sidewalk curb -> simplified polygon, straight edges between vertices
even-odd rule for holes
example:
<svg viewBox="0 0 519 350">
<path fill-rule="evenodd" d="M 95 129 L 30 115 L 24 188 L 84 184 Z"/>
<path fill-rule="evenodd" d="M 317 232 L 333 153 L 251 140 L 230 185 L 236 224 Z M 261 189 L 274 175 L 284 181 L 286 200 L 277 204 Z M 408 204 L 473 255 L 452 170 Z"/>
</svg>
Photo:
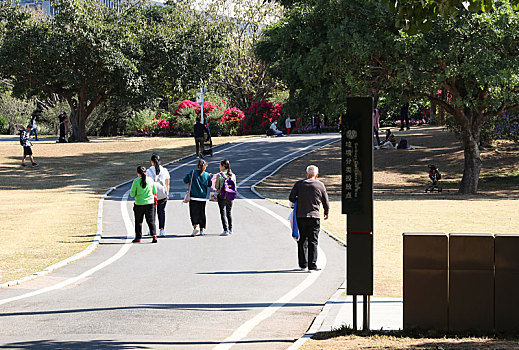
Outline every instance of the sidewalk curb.
<svg viewBox="0 0 519 350">
<path fill-rule="evenodd" d="M 319 331 L 325 320 L 334 303 L 338 301 L 340 297 L 345 291 L 346 280 L 344 281 L 339 288 L 333 295 L 325 304 L 322 310 L 319 315 L 315 318 L 307 332 L 303 336 L 290 346 L 287 350 L 294 350 L 298 349 L 309 339 Z"/>
<path fill-rule="evenodd" d="M 37 278 L 48 274 L 60 268 L 87 256 L 91 253 L 98 247 L 102 237 L 102 229 L 103 209 L 104 199 L 110 195 L 115 190 L 133 181 L 135 179 L 131 179 L 110 188 L 100 198 L 98 206 L 97 223 L 97 231 L 92 242 L 88 247 L 72 256 L 49 266 L 42 270 L 16 280 L 10 281 L 0 284 L 0 289 L 11 287 Z M 188 158 L 195 156 L 195 152 L 164 164 L 163 166 L 167 166 L 176 163 L 180 162 Z M 217 148 L 236 142 L 233 140 L 215 146 L 212 148 Z M 256 137 L 251 137 L 250 139 Z"/>
</svg>

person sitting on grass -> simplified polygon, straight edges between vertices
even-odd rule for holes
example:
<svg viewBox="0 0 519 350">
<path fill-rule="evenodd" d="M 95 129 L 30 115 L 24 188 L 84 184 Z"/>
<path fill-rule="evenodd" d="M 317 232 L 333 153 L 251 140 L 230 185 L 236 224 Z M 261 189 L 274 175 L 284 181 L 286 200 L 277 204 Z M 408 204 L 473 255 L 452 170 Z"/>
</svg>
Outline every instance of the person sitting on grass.
<svg viewBox="0 0 519 350">
<path fill-rule="evenodd" d="M 386 137 L 383 143 L 379 146 L 375 146 L 376 149 L 385 148 L 394 148 L 396 145 L 396 139 L 394 135 L 389 128 L 386 131 Z"/>
<path fill-rule="evenodd" d="M 32 125 L 30 124 L 28 125 L 27 125 L 26 129 L 21 129 L 20 132 L 20 143 L 23 148 L 24 152 L 21 165 L 24 166 L 26 165 L 25 162 L 26 157 L 29 156 L 30 159 L 33 167 L 39 166 L 38 165 L 34 160 L 32 151 L 31 147 L 32 145 L 29 139 L 29 136 L 32 129 Z"/>
</svg>

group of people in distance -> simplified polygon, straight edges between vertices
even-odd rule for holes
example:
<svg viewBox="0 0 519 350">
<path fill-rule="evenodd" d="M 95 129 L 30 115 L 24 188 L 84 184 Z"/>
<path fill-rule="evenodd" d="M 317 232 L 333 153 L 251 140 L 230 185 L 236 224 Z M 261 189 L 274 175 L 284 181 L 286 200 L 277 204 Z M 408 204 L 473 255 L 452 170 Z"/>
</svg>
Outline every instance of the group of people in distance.
<svg viewBox="0 0 519 350">
<path fill-rule="evenodd" d="M 207 161 L 199 159 L 197 167 L 186 174 L 182 181 L 189 186 L 184 202 L 189 202 L 190 219 L 193 229 L 191 236 L 204 235 L 207 223 L 206 216 L 206 204 L 209 199 L 218 202 L 223 229 L 221 236 L 227 236 L 233 233 L 232 218 L 232 207 L 233 201 L 236 197 L 236 175 L 232 172 L 229 161 L 225 159 L 220 162 L 220 172 L 214 175 L 207 172 Z M 135 198 L 133 210 L 135 219 L 135 238 L 132 243 L 139 243 L 142 238 L 142 225 L 144 218 L 149 226 L 152 243 L 157 243 L 157 236 L 155 219 L 158 215 L 159 227 L 158 237 L 165 237 L 165 228 L 166 208 L 170 187 L 170 172 L 160 164 L 160 157 L 154 153 L 151 157 L 151 165 L 148 170 L 143 166 L 137 167 L 137 176 L 132 183 L 130 191 L 130 196 Z M 211 199 L 210 195 L 210 189 L 215 190 Z"/>
<path fill-rule="evenodd" d="M 189 203 L 190 218 L 193 229 L 191 236 L 204 235 L 207 227 L 206 210 L 206 202 L 213 199 L 218 202 L 220 216 L 223 229 L 221 236 L 227 236 L 233 234 L 233 220 L 232 216 L 233 200 L 237 197 L 236 184 L 236 176 L 231 169 L 229 160 L 223 159 L 218 166 L 220 171 L 216 174 L 207 173 L 207 162 L 203 159 L 199 159 L 196 168 L 189 171 L 183 178 L 183 182 L 189 186 L 184 201 Z M 324 209 L 324 220 L 328 219 L 329 211 L 329 201 L 327 192 L 324 184 L 318 180 L 319 170 L 317 166 L 311 165 L 306 168 L 306 179 L 297 181 L 290 192 L 289 199 L 292 204 L 297 203 L 296 215 L 299 232 L 298 249 L 298 262 L 300 270 L 316 271 L 320 270 L 317 266 L 317 254 L 318 238 L 320 230 L 320 204 Z M 160 163 L 160 157 L 155 153 L 151 157 L 151 166 L 147 169 L 143 166 L 137 167 L 137 178 L 132 182 L 130 196 L 135 198 L 133 210 L 135 219 L 135 237 L 132 242 L 137 243 L 142 241 L 142 225 L 145 217 L 153 243 L 158 243 L 157 237 L 165 237 L 166 204 L 169 196 L 170 184 L 170 174 Z M 156 232 L 155 216 L 158 216 L 159 226 L 159 235 Z M 211 194 L 211 188 L 215 191 Z"/>
<path fill-rule="evenodd" d="M 387 148 L 408 149 L 412 148 L 407 144 L 407 140 L 403 138 L 397 143 L 395 136 L 388 128 L 385 133 L 385 140 L 383 141 L 380 140 L 379 132 L 380 128 L 380 111 L 378 107 L 373 110 L 373 132 L 376 138 L 376 142 L 375 149 Z M 409 103 L 402 104 L 401 113 L 401 127 L 400 131 L 404 131 L 404 121 L 406 126 L 406 130 L 410 130 L 409 124 L 408 111 Z"/>
</svg>

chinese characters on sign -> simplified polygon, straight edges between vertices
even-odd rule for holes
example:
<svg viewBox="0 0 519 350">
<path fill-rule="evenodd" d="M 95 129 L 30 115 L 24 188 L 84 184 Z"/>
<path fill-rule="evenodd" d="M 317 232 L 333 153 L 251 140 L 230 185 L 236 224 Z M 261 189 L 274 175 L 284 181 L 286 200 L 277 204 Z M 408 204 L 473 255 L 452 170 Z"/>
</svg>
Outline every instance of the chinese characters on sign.
<svg viewBox="0 0 519 350">
<path fill-rule="evenodd" d="M 348 214 L 360 211 L 360 197 L 362 181 L 362 177 L 359 153 L 360 148 L 358 123 L 351 119 L 344 121 L 343 126 L 342 164 L 343 168 L 342 175 L 342 179 L 343 213 Z"/>
</svg>

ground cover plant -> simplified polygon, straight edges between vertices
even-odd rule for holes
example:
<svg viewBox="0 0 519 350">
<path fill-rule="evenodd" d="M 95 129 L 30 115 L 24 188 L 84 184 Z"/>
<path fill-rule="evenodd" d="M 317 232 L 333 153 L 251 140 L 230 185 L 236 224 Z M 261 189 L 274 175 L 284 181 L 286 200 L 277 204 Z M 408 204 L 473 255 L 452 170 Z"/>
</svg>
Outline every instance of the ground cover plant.
<svg viewBox="0 0 519 350">
<path fill-rule="evenodd" d="M 149 166 L 149 160 L 152 152 L 157 152 L 164 163 L 194 152 L 193 138 L 115 138 L 111 141 L 67 144 L 45 143 L 35 143 L 33 149 L 36 160 L 40 166 L 36 168 L 20 168 L 22 149 L 17 141 L 6 141 L 3 135 L 0 140 L 0 211 L 2 215 L 0 219 L 2 248 L 0 252 L 0 283 L 27 276 L 82 250 L 90 244 L 96 232 L 96 221 L 98 204 L 100 196 L 111 187 L 124 181 L 134 178 L 137 165 Z M 220 144 L 236 138 L 224 137 L 212 139 L 214 144 Z"/>
</svg>

